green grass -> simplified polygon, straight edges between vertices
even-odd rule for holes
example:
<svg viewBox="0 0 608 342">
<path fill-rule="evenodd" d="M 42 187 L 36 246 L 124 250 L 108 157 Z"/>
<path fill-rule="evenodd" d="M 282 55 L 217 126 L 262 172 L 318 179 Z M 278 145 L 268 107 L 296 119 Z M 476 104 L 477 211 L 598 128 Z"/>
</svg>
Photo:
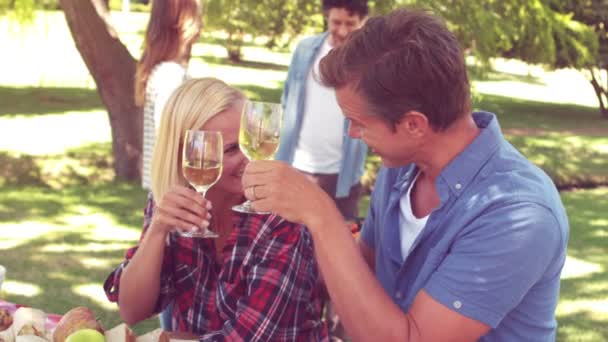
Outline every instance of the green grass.
<svg viewBox="0 0 608 342">
<path fill-rule="evenodd" d="M 569 258 L 562 277 L 560 301 L 557 311 L 557 316 L 560 326 L 558 332 L 558 341 L 608 341 L 608 218 L 606 214 L 608 207 L 608 188 L 590 190 L 582 190 L 563 193 L 562 197 L 568 213 L 571 227 L 571 233 L 568 250 Z"/>
<path fill-rule="evenodd" d="M 120 322 L 116 306 L 105 299 L 101 284 L 111 269 L 122 260 L 125 249 L 135 244 L 139 236 L 145 195 L 138 184 L 113 182 L 110 132 L 107 116 L 99 99 L 92 80 L 74 47 L 61 12 L 41 13 L 34 25 L 27 29 L 19 28 L 0 18 L 0 43 L 11 53 L 0 56 L 0 168 L 0 262 L 8 268 L 7 280 L 0 294 L 0 298 L 60 314 L 78 305 L 88 306 L 97 313 L 105 327 L 112 327 Z M 515 62 L 497 60 L 494 71 L 474 80 L 478 93 L 474 107 L 496 112 L 508 138 L 518 149 L 546 171 L 563 188 L 608 184 L 608 120 L 601 120 L 594 106 L 593 95 L 579 76 L 566 72 L 551 73 Z M 562 192 L 562 196 L 569 214 L 571 229 L 568 264 L 564 272 L 560 302 L 557 313 L 559 324 L 558 341 L 608 341 L 608 220 L 608 188 Z M 240 88 L 251 98 L 278 102 L 290 57 L 288 52 L 269 51 L 252 41 L 245 45 L 245 62 L 233 65 L 226 60 L 222 35 L 213 33 L 204 33 L 200 43 L 194 46 L 191 70 L 194 75 L 218 77 Z M 118 14 L 115 18 L 120 36 L 134 56 L 138 57 L 146 15 L 134 14 L 127 17 Z M 366 182 L 373 184 L 374 171 L 379 165 L 378 157 L 370 156 Z M 140 333 L 151 330 L 158 325 L 154 318 L 138 325 L 135 330 Z M 361 213 L 365 212 L 370 199 L 366 196 L 360 204 Z M 18 64 L 29 68 L 15 68 Z M 45 62 L 40 62 L 42 51 Z"/>
<path fill-rule="evenodd" d="M 111 269 L 120 263 L 127 248 L 135 244 L 140 234 L 142 204 L 145 200 L 145 193 L 133 184 L 107 183 L 97 186 L 71 186 L 61 190 L 35 186 L 10 186 L 2 188 L 0 204 L 0 248 L 2 252 L 2 263 L 7 269 L 7 279 L 3 286 L 1 297 L 13 302 L 40 308 L 48 312 L 61 314 L 76 306 L 86 306 L 92 309 L 106 328 L 110 328 L 120 323 L 117 307 L 105 299 L 101 285 Z M 154 329 L 158 324 L 155 318 L 137 325 L 136 330 L 140 333 Z"/>
<path fill-rule="evenodd" d="M 528 100 L 501 96 L 482 94 L 475 104 L 476 108 L 496 113 L 498 116 L 502 127 L 509 130 L 521 129 L 572 132 L 583 129 L 604 129 L 608 130 L 608 120 L 602 119 L 599 114 L 598 109 L 579 105 L 554 103 Z"/>
<path fill-rule="evenodd" d="M 104 108 L 102 103 L 96 90 L 83 88 L 71 87 L 16 87 L 0 86 L 0 101 L 3 105 L 0 108 L 0 117 L 11 118 L 19 116 L 33 116 L 38 117 L 44 115 L 61 113 L 62 114 L 68 111 L 87 111 L 96 109 L 100 110 Z"/>
</svg>

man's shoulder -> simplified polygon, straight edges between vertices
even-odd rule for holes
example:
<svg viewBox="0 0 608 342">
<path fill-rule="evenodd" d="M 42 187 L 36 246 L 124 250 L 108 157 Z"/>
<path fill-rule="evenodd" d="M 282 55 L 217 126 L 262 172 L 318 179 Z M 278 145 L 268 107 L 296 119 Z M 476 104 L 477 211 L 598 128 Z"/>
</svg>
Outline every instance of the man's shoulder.
<svg viewBox="0 0 608 342">
<path fill-rule="evenodd" d="M 463 195 L 454 208 L 455 210 L 470 213 L 470 215 L 485 215 L 487 220 L 495 220 L 497 226 L 513 226 L 515 221 L 520 222 L 527 221 L 527 226 L 534 226 L 541 236 L 555 234 L 560 235 L 562 239 L 567 238 L 569 228 L 567 215 L 558 191 L 550 177 L 541 169 L 517 153 L 510 151 L 499 151 L 480 171 Z"/>
<path fill-rule="evenodd" d="M 499 148 L 497 152 L 480 171 L 479 180 L 482 183 L 479 188 L 485 192 L 489 192 L 497 195 L 501 194 L 507 196 L 523 200 L 527 199 L 533 201 L 537 201 L 542 204 L 559 200 L 559 194 L 555 185 L 550 177 L 539 167 L 525 157 L 510 144 L 506 144 L 501 148 Z M 498 189 L 503 191 L 496 191 Z"/>
<path fill-rule="evenodd" d="M 304 38 L 298 42 L 297 47 L 298 49 L 303 48 L 312 48 L 316 46 L 320 46 L 326 37 L 328 33 L 323 33 L 315 35 L 311 36 L 308 36 Z"/>
</svg>

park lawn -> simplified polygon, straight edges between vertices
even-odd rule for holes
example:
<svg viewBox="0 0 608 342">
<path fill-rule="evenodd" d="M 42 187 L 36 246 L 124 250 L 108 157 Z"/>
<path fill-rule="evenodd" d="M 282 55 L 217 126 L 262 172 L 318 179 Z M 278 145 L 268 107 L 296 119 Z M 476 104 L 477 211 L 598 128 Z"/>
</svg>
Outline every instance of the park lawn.
<svg viewBox="0 0 608 342">
<path fill-rule="evenodd" d="M 107 117 L 90 78 L 74 47 L 60 12 L 43 13 L 30 33 L 19 31 L 2 44 L 15 53 L 0 55 L 0 137 L 0 262 L 8 268 L 8 279 L 0 293 L 0 298 L 41 308 L 49 312 L 62 313 L 75 306 L 84 305 L 93 309 L 107 328 L 120 323 L 116 307 L 106 300 L 100 285 L 110 270 L 122 260 L 125 249 L 136 243 L 140 231 L 145 195 L 138 185 L 113 181 L 110 133 Z M 555 84 L 542 78 L 545 74 L 530 76 L 504 70 L 492 72 L 489 76 L 474 82 L 480 92 L 475 98 L 475 107 L 496 112 L 509 140 L 523 153 L 540 166 L 563 188 L 608 183 L 608 120 L 601 120 L 591 103 L 562 103 L 542 90 Z M 608 272 L 608 223 L 604 215 L 608 211 L 607 188 L 563 192 L 562 196 L 570 217 L 571 233 L 568 264 L 564 272 L 563 288 L 557 315 L 559 323 L 558 341 L 608 341 Z M 250 43 L 245 50 L 246 62 L 236 65 L 226 62 L 220 35 L 204 33 L 201 43 L 195 45 L 191 67 L 193 74 L 218 77 L 244 90 L 248 97 L 278 102 L 290 54 L 283 52 L 271 52 Z M 133 21 L 117 17 L 121 38 L 137 57 L 145 17 L 136 14 Z M 380 161 L 372 155 L 368 161 L 367 181 L 372 180 Z M 158 326 L 154 318 L 135 326 L 135 330 L 141 334 Z M 497 85 L 509 85 L 511 97 L 498 96 L 492 89 Z M 0 32 L 10 32 L 11 26 L 0 20 Z M 38 63 L 39 51 L 45 51 L 45 63 Z M 365 197 L 360 212 L 365 213 L 369 198 Z M 13 67 L 19 64 L 33 66 L 27 70 Z M 560 81 L 569 87 L 573 84 L 568 78 Z M 539 94 L 534 100 L 526 96 L 530 93 Z"/>
<path fill-rule="evenodd" d="M 0 297 L 10 301 L 41 308 L 49 312 L 63 313 L 75 306 L 84 305 L 94 310 L 105 327 L 112 327 L 120 322 L 116 306 L 105 299 L 101 285 L 111 269 L 120 263 L 127 248 L 135 244 L 140 234 L 142 205 L 146 196 L 136 183 L 107 182 L 97 185 L 74 185 L 59 190 L 38 186 L 9 186 L 0 188 L 0 247 L 3 265 L 9 270 Z M 608 339 L 608 274 L 606 268 L 608 264 L 608 222 L 604 214 L 608 208 L 608 188 L 564 192 L 562 197 L 569 214 L 572 227 L 569 245 L 569 258 L 563 276 L 561 296 L 557 314 L 559 324 L 558 341 L 603 341 Z M 136 325 L 135 329 L 139 334 L 154 329 L 158 324 L 154 318 Z"/>
</svg>

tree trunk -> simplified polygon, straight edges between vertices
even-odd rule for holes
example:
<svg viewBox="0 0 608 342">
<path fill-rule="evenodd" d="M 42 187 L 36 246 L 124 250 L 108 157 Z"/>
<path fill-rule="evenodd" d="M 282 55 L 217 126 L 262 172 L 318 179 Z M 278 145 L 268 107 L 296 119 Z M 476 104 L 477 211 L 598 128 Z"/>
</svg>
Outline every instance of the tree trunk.
<svg viewBox="0 0 608 342">
<path fill-rule="evenodd" d="M 229 60 L 234 63 L 238 63 L 242 61 L 242 53 L 243 37 L 240 32 L 229 32 L 226 44 L 226 48 Z"/>
<path fill-rule="evenodd" d="M 102 101 L 107 109 L 112 133 L 112 144 L 115 174 L 119 178 L 129 180 L 140 180 L 140 161 L 142 146 L 142 109 L 134 103 L 134 78 L 136 67 L 136 62 L 127 49 L 119 40 L 116 33 L 107 19 L 109 14 L 106 0 L 60 0 L 60 4 L 64 12 L 66 20 L 77 48 L 95 82 Z"/>
<path fill-rule="evenodd" d="M 592 85 L 598 99 L 601 118 L 608 119 L 608 110 L 604 102 L 604 97 L 608 98 L 608 93 L 606 89 L 602 88 L 598 80 L 599 77 L 596 77 L 594 70 L 591 68 L 589 69 L 591 77 L 590 82 Z"/>
</svg>

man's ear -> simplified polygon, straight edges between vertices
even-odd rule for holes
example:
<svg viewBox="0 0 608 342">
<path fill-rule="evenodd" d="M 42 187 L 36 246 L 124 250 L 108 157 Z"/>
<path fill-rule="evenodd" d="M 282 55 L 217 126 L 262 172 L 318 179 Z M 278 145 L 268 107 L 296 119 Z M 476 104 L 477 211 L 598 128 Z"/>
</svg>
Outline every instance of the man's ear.
<svg viewBox="0 0 608 342">
<path fill-rule="evenodd" d="M 428 118 L 423 114 L 417 111 L 410 111 L 405 113 L 402 118 L 395 126 L 397 133 L 401 134 L 405 134 L 412 137 L 421 137 L 427 134 L 427 133 L 430 128 Z"/>
</svg>

